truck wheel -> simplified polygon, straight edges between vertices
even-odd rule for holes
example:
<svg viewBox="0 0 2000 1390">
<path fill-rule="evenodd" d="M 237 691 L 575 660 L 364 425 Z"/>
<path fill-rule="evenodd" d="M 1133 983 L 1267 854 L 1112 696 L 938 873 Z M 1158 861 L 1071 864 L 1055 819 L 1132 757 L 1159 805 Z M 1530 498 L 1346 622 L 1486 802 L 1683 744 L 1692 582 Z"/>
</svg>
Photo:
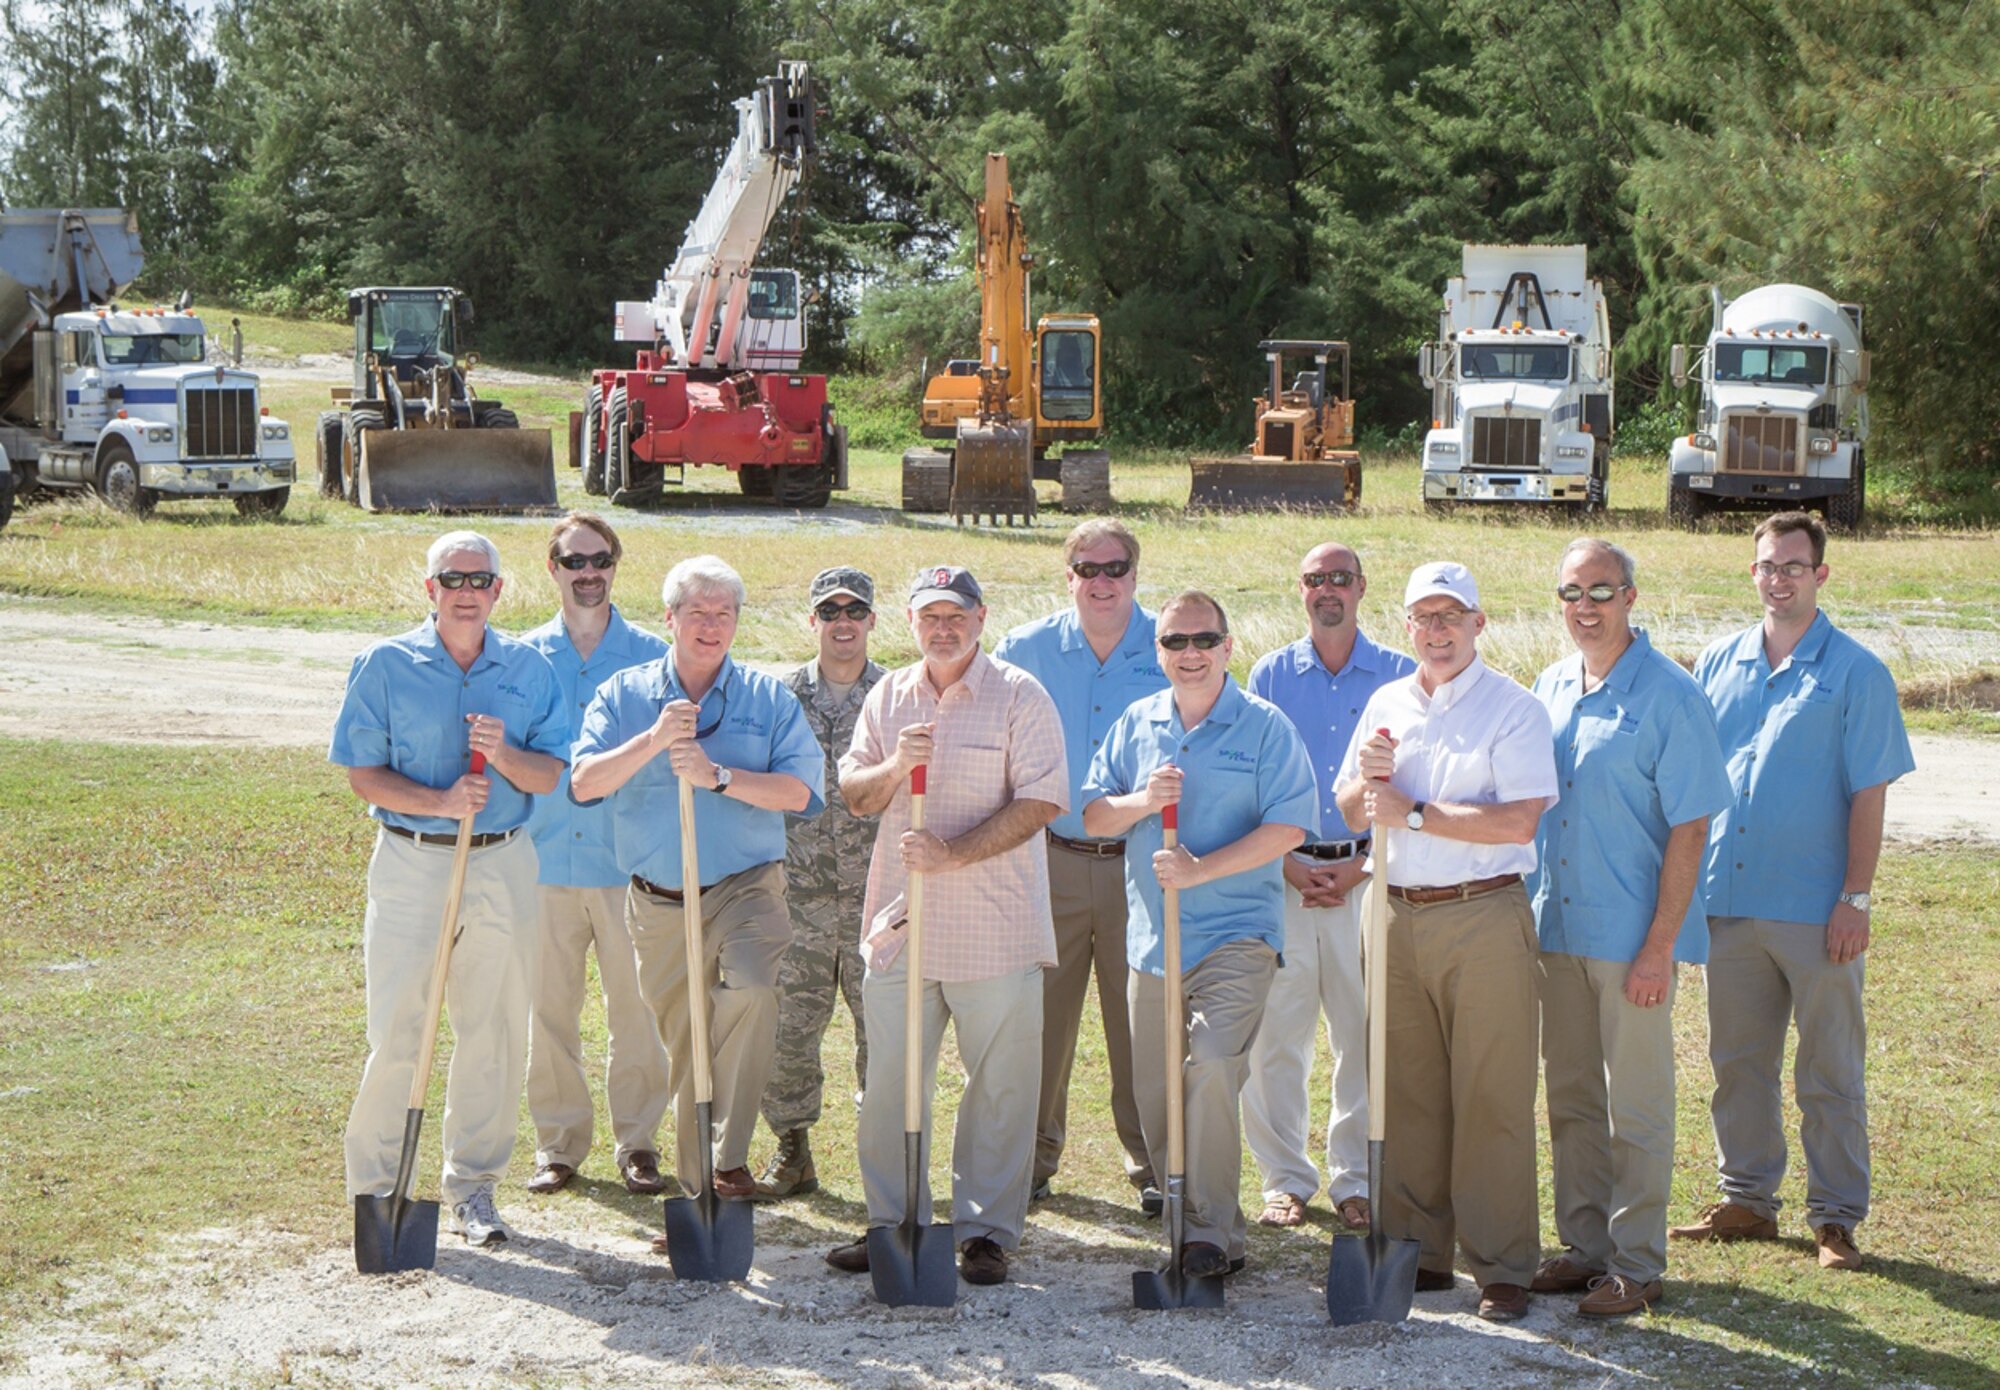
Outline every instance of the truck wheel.
<svg viewBox="0 0 2000 1390">
<path fill-rule="evenodd" d="M 10 519 L 14 508 L 15 489 L 19 481 L 16 475 L 10 473 L 0 473 L 0 529 L 3 529 Z"/>
<path fill-rule="evenodd" d="M 286 487 L 255 493 L 238 494 L 233 500 L 240 516 L 263 519 L 274 518 L 282 513 L 288 503 L 290 488 Z"/>
<path fill-rule="evenodd" d="M 510 409 L 498 405 L 478 413 L 474 421 L 475 428 L 483 429 L 519 429 L 518 416 Z"/>
<path fill-rule="evenodd" d="M 1865 452 L 1858 448 L 1855 453 L 1847 488 L 1843 493 L 1828 498 L 1825 505 L 1825 518 L 1830 527 L 1845 534 L 1857 534 L 1861 529 L 1865 511 Z"/>
<path fill-rule="evenodd" d="M 587 391 L 580 445 L 581 451 L 582 481 L 585 492 L 590 495 L 601 496 L 605 494 L 605 471 L 600 424 L 603 405 L 601 387 L 593 384 Z"/>
<path fill-rule="evenodd" d="M 337 409 L 320 412 L 316 427 L 316 445 L 319 493 L 325 497 L 336 498 L 342 496 L 342 474 L 341 461 L 345 413 Z"/>
<path fill-rule="evenodd" d="M 629 440 L 626 436 L 627 411 L 627 393 L 623 387 L 615 387 L 610 394 L 606 414 L 606 438 L 604 472 L 605 493 L 614 504 L 618 503 L 621 495 L 629 485 Z"/>
<path fill-rule="evenodd" d="M 813 465 L 788 465 L 773 468 L 773 500 L 779 508 L 806 510 L 825 508 L 830 500 L 834 471 L 832 463 L 822 463 Z"/>
<path fill-rule="evenodd" d="M 737 474 L 740 490 L 745 497 L 756 499 L 771 499 L 774 495 L 774 468 L 763 465 L 742 465 Z"/>
<path fill-rule="evenodd" d="M 342 494 L 350 504 L 359 505 L 359 473 L 361 462 L 362 436 L 366 431 L 386 428 L 386 418 L 380 410 L 372 408 L 355 408 L 348 413 L 344 421 L 344 434 L 342 452 Z"/>
<path fill-rule="evenodd" d="M 1670 525 L 1686 530 L 1695 530 L 1704 516 L 1711 510 L 1711 499 L 1685 486 L 1677 484 L 1670 479 L 1667 506 L 1667 516 Z"/>
<path fill-rule="evenodd" d="M 105 501 L 114 509 L 134 517 L 143 517 L 151 513 L 157 501 L 157 491 L 140 486 L 138 467 L 129 446 L 115 439 L 104 447 L 97 482 L 97 489 Z"/>
</svg>

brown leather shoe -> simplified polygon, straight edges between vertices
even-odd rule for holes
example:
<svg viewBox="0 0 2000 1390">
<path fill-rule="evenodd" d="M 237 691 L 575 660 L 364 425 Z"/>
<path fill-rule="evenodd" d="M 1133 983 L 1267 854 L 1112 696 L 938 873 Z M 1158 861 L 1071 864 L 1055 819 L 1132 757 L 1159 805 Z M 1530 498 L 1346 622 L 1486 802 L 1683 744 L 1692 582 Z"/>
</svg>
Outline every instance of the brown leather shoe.
<svg viewBox="0 0 2000 1390">
<path fill-rule="evenodd" d="M 1006 1252 L 988 1237 L 972 1237 L 961 1244 L 959 1271 L 967 1283 L 978 1285 L 994 1285 L 1005 1281 L 1007 1269 Z"/>
<path fill-rule="evenodd" d="M 651 1151 L 631 1151 L 618 1162 L 627 1191 L 642 1195 L 658 1195 L 667 1189 L 667 1180 L 658 1169 L 659 1155 Z"/>
<path fill-rule="evenodd" d="M 714 1187 L 717 1197 L 727 1200 L 754 1200 L 757 1194 L 756 1183 L 746 1166 L 718 1171 L 714 1174 Z"/>
<path fill-rule="evenodd" d="M 1863 1258 L 1854 1241 L 1850 1227 L 1837 1223 L 1829 1223 L 1813 1229 L 1818 1250 L 1818 1263 L 1823 1270 L 1855 1270 L 1862 1266 Z"/>
<path fill-rule="evenodd" d="M 1586 1296 L 1579 1301 L 1576 1310 L 1580 1316 L 1596 1318 L 1616 1318 L 1645 1311 L 1663 1298 L 1663 1284 L 1657 1280 L 1642 1284 L 1620 1275 L 1606 1274 L 1594 1279 Z"/>
<path fill-rule="evenodd" d="M 1450 1270 L 1436 1271 L 1418 1267 L 1415 1283 L 1415 1290 L 1419 1293 L 1450 1291 L 1456 1287 L 1455 1274 Z"/>
<path fill-rule="evenodd" d="M 1534 1293 L 1564 1293 L 1581 1292 L 1591 1287 L 1593 1282 L 1604 1277 L 1605 1271 L 1591 1269 L 1565 1255 L 1544 1260 L 1539 1267 L 1529 1287 Z"/>
<path fill-rule="evenodd" d="M 526 1190 L 533 1194 L 543 1195 L 555 1193 L 567 1186 L 575 1176 L 576 1170 L 570 1165 L 559 1163 L 548 1163 L 540 1166 L 525 1184 Z"/>
<path fill-rule="evenodd" d="M 847 1273 L 864 1273 L 869 1271 L 870 1261 L 867 1240 L 865 1236 L 833 1249 L 826 1254 L 825 1260 L 832 1268 Z"/>
<path fill-rule="evenodd" d="M 1529 1305 L 1529 1291 L 1521 1286 L 1505 1283 L 1494 1283 L 1482 1287 L 1477 1313 L 1480 1318 L 1494 1322 L 1514 1322 L 1525 1316 Z"/>
<path fill-rule="evenodd" d="M 1779 1233 L 1776 1219 L 1759 1216 L 1748 1208 L 1726 1201 L 1717 1201 L 1704 1208 L 1689 1225 L 1670 1228 L 1668 1233 L 1671 1238 L 1689 1240 L 1728 1241 L 1743 1239 L 1777 1239 Z"/>
</svg>

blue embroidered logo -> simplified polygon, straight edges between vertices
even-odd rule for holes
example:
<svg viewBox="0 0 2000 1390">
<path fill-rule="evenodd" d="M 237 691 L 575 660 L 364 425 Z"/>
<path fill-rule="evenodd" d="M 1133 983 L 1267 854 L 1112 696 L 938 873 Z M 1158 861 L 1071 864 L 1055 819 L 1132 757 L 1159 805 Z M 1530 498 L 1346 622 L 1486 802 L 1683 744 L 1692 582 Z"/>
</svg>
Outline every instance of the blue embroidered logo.
<svg viewBox="0 0 2000 1390">
<path fill-rule="evenodd" d="M 516 685 L 502 682 L 497 684 L 495 688 L 498 692 L 519 700 L 525 701 L 529 698 L 526 692 Z"/>
<path fill-rule="evenodd" d="M 1255 760 L 1254 755 L 1246 750 L 1217 750 L 1216 756 L 1221 759 L 1242 764 L 1253 764 Z"/>
</svg>

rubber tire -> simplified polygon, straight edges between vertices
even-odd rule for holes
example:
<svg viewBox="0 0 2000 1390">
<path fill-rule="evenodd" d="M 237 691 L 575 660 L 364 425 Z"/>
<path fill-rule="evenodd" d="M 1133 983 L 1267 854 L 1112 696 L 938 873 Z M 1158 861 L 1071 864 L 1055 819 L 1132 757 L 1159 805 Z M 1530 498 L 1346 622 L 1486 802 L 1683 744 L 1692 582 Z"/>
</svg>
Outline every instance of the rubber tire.
<svg viewBox="0 0 2000 1390">
<path fill-rule="evenodd" d="M 1667 519 L 1670 526 L 1685 530 L 1695 530 L 1712 508 L 1711 499 L 1689 488 L 1675 486 L 1670 476 L 1667 506 Z"/>
<path fill-rule="evenodd" d="M 318 486 L 320 495 L 338 499 L 342 494 L 341 457 L 342 443 L 345 427 L 345 413 L 338 410 L 330 410 L 319 413 L 316 428 L 316 461 L 318 469 Z"/>
<path fill-rule="evenodd" d="M 613 389 L 609 396 L 606 414 L 606 437 L 604 455 L 604 494 L 616 504 L 620 494 L 629 484 L 629 440 L 622 449 L 620 444 L 627 418 L 627 393 L 622 386 Z"/>
<path fill-rule="evenodd" d="M 104 446 L 96 486 L 98 493 L 111 508 L 132 517 L 143 518 L 152 512 L 158 498 L 158 493 L 138 484 L 138 465 L 129 447 L 120 440 L 112 440 Z"/>
<path fill-rule="evenodd" d="M 11 518 L 14 508 L 15 490 L 19 482 L 18 476 L 10 472 L 5 474 L 0 474 L 0 529 L 4 529 Z"/>
<path fill-rule="evenodd" d="M 775 495 L 775 468 L 763 465 L 742 465 L 737 471 L 738 482 L 743 497 L 761 500 L 771 500 Z"/>
<path fill-rule="evenodd" d="M 1865 517 L 1865 497 L 1866 481 L 1865 450 L 1857 448 L 1847 492 L 1826 499 L 1824 514 L 1829 528 L 1848 535 L 1859 534 Z"/>
<path fill-rule="evenodd" d="M 480 413 L 474 422 L 475 428 L 484 429 L 519 429 L 519 419 L 511 409 L 499 406 Z"/>
<path fill-rule="evenodd" d="M 605 496 L 605 467 L 602 445 L 598 432 L 603 406 L 601 386 L 593 385 L 589 389 L 586 396 L 580 444 L 582 484 L 587 495 Z"/>
<path fill-rule="evenodd" d="M 360 505 L 358 488 L 359 454 L 361 445 L 360 436 L 364 431 L 387 428 L 386 418 L 381 411 L 371 408 L 358 408 L 350 411 L 345 418 L 346 435 L 343 442 L 343 485 L 342 494 L 351 505 Z M 347 471 L 346 460 L 351 452 L 353 460 L 352 472 Z"/>
<path fill-rule="evenodd" d="M 777 466 L 774 470 L 772 500 L 780 509 L 817 510 L 827 506 L 831 497 L 834 469 L 830 461 L 812 465 Z"/>
<path fill-rule="evenodd" d="M 1454 510 L 1454 503 L 1448 499 L 1425 498 L 1424 503 L 1425 511 L 1430 517 L 1442 519 L 1451 516 Z"/>
<path fill-rule="evenodd" d="M 288 502 L 291 489 L 287 487 L 256 493 L 239 494 L 233 499 L 238 514 L 247 518 L 270 519 L 279 516 L 284 510 Z"/>
</svg>

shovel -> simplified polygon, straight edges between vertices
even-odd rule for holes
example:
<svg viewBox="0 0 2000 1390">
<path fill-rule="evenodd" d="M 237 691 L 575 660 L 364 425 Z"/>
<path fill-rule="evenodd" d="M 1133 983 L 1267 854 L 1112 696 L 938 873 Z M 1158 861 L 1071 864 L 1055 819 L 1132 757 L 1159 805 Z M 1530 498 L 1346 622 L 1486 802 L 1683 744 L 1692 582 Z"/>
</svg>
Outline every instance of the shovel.
<svg viewBox="0 0 2000 1390">
<path fill-rule="evenodd" d="M 1164 887 L 1165 1043 L 1167 1094 L 1168 1160 L 1164 1196 L 1165 1223 L 1169 1234 L 1169 1260 L 1165 1269 L 1132 1272 L 1134 1307 L 1143 1310 L 1224 1307 L 1223 1279 L 1216 1276 L 1189 1278 L 1182 1270 L 1184 1239 L 1184 1176 L 1185 1158 L 1183 1061 L 1186 1049 L 1178 889 Z M 1164 847 L 1171 852 L 1177 845 L 1177 804 L 1163 807 Z"/>
<path fill-rule="evenodd" d="M 713 1282 L 739 1281 L 748 1277 L 754 1253 L 754 1219 L 749 1204 L 722 1201 L 715 1192 L 714 1177 L 711 1053 L 692 785 L 685 777 L 678 779 L 683 903 L 697 1148 L 699 1153 L 699 1187 L 694 1196 L 667 1199 L 663 1207 L 668 1259 L 677 1279 Z"/>
<path fill-rule="evenodd" d="M 410 1196 L 451 953 L 456 933 L 476 813 L 460 818 L 450 879 L 432 973 L 427 1014 L 411 1088 L 395 1190 L 388 1196 L 356 1195 L 353 1251 L 359 1273 L 370 1274 L 432 1269 L 435 1265 L 440 1203 L 414 1200 Z M 470 754 L 470 773 L 483 774 L 486 756 L 476 751 Z"/>
<path fill-rule="evenodd" d="M 922 874 L 910 873 L 906 897 L 908 933 L 905 949 L 906 968 L 904 1137 L 905 1143 L 906 1193 L 904 1216 L 897 1226 L 871 1227 L 866 1238 L 871 1278 L 876 1298 L 886 1306 L 953 1306 L 956 1297 L 955 1236 L 951 1223 L 919 1224 L 917 1212 L 924 1175 L 921 1096 L 923 1043 L 921 949 Z M 911 830 L 923 830 L 926 766 L 920 765 L 911 770 Z"/>
</svg>

